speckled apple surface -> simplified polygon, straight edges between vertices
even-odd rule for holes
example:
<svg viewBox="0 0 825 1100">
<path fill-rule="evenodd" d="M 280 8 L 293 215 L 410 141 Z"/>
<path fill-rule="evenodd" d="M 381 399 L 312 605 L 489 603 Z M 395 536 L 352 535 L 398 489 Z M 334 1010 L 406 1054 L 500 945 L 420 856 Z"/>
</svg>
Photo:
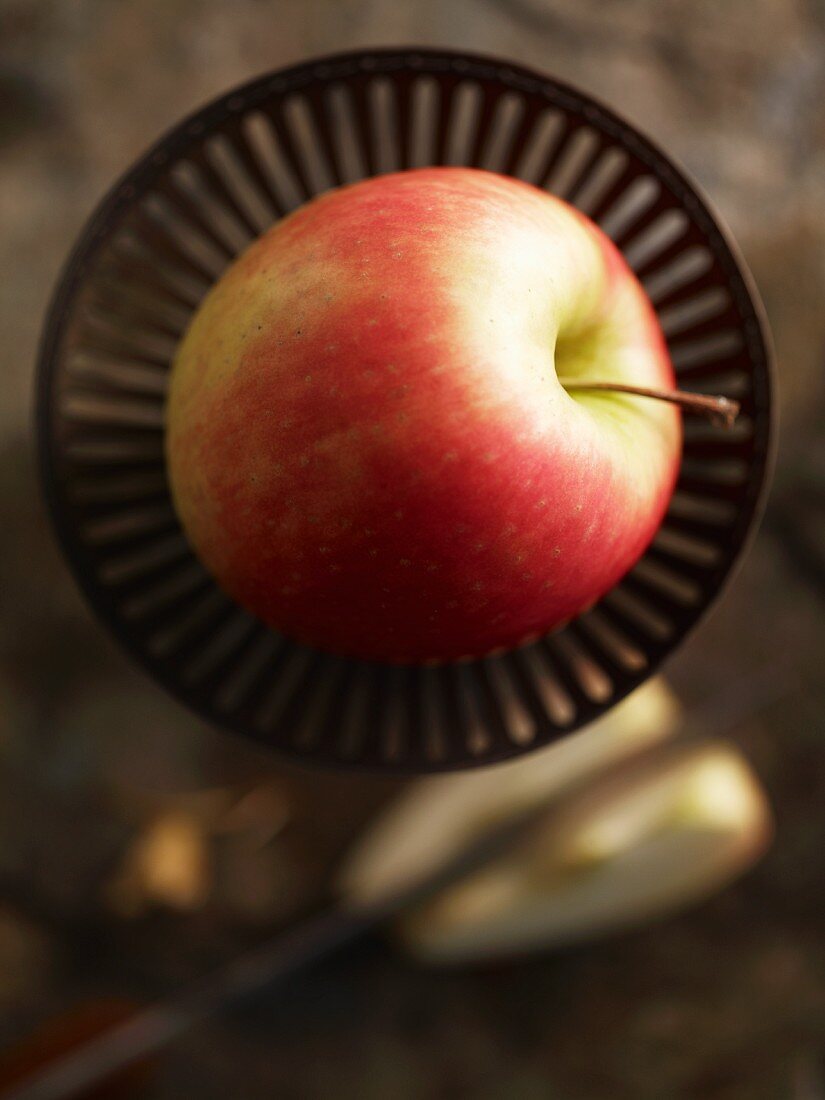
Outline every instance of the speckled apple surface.
<svg viewBox="0 0 825 1100">
<path fill-rule="evenodd" d="M 206 567 L 236 600 L 286 635 L 333 652 L 388 661 L 452 660 L 514 645 L 555 627 L 599 598 L 634 564 L 655 534 L 672 492 L 682 450 L 679 413 L 663 402 L 617 394 L 566 392 L 558 378 L 589 378 L 668 388 L 673 372 L 655 314 L 624 259 L 597 227 L 562 201 L 517 180 L 472 169 L 432 168 L 382 176 L 325 194 L 276 224 L 230 268 L 199 308 L 175 358 L 167 409 L 167 450 L 174 501 L 185 530 Z"/>
</svg>

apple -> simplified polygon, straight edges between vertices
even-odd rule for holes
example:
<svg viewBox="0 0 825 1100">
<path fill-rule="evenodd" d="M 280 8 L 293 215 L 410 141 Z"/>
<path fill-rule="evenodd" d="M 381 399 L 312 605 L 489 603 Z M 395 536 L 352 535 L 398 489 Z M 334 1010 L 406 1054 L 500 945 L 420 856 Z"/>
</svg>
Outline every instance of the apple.
<svg viewBox="0 0 825 1100">
<path fill-rule="evenodd" d="M 403 943 L 414 955 L 432 962 L 456 963 L 518 955 L 541 948 L 566 945 L 641 926 L 706 899 L 746 871 L 766 850 L 774 828 L 765 792 L 745 759 L 732 744 L 717 741 L 684 746 L 595 782 L 591 790 L 552 817 L 515 851 L 403 915 L 397 928 Z"/>
<path fill-rule="evenodd" d="M 351 848 L 338 873 L 335 886 L 344 911 L 376 907 L 429 879 L 487 833 L 528 813 L 536 815 L 526 833 L 481 867 L 401 914 L 393 929 L 409 952 L 430 962 L 454 963 L 505 957 L 613 933 L 677 911 L 710 895 L 750 867 L 766 848 L 772 833 L 772 813 L 758 779 L 735 747 L 723 741 L 684 744 L 675 740 L 680 718 L 677 702 L 661 680 L 653 680 L 590 727 L 524 759 L 486 770 L 420 780 L 410 785 L 383 810 Z"/>
<path fill-rule="evenodd" d="M 627 761 L 671 740 L 683 719 L 678 700 L 662 677 L 656 676 L 587 727 L 531 754 L 529 758 L 505 762 L 491 769 L 474 769 L 464 773 L 434 776 L 411 783 L 376 815 L 343 859 L 335 877 L 335 888 L 345 908 L 360 908 L 406 892 L 413 883 L 426 879 L 485 831 L 503 825 L 515 816 L 555 805 L 568 791 L 582 787 Z"/>
<path fill-rule="evenodd" d="M 564 202 L 518 180 L 474 169 L 432 168 L 385 175 L 326 193 L 273 226 L 230 267 L 201 305 L 175 357 L 167 408 L 167 450 L 173 498 L 183 526 L 206 567 L 238 602 L 287 636 L 339 654 L 396 662 L 446 661 L 518 645 L 561 624 L 596 601 L 638 560 L 656 531 L 672 493 L 681 453 L 680 414 L 672 405 L 629 394 L 579 388 L 599 381 L 671 391 L 675 379 L 651 303 L 616 248 L 592 222 Z"/>
</svg>

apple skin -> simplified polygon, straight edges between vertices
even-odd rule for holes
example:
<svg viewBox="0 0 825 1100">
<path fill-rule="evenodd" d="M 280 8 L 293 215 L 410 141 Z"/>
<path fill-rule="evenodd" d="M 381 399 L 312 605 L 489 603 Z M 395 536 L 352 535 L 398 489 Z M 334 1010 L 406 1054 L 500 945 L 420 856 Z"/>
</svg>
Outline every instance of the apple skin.
<svg viewBox="0 0 825 1100">
<path fill-rule="evenodd" d="M 434 167 L 382 176 L 324 194 L 275 225 L 234 263 L 202 303 L 175 357 L 167 409 L 167 449 L 173 497 L 183 526 L 206 567 L 237 601 L 285 635 L 335 653 L 393 662 L 448 661 L 517 645 L 555 627 L 596 601 L 634 564 L 653 538 L 670 498 L 681 459 L 679 412 L 664 402 L 611 393 L 564 390 L 559 375 L 672 388 L 673 371 L 653 309 L 617 249 L 594 224 L 562 201 L 512 178 L 472 169 Z"/>
</svg>

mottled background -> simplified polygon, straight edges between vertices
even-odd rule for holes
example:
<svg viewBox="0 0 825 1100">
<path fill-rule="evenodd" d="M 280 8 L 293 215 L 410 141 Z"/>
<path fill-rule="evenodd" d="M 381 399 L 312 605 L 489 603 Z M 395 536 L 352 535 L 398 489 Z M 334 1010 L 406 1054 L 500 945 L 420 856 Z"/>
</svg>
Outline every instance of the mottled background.
<svg viewBox="0 0 825 1100">
<path fill-rule="evenodd" d="M 731 732 L 767 786 L 779 822 L 775 844 L 755 873 L 687 915 L 611 941 L 515 964 L 446 973 L 419 969 L 376 940 L 295 984 L 287 998 L 239 1021 L 202 1027 L 162 1058 L 148 1097 L 567 1098 L 819 1099 L 825 1096 L 825 958 L 821 901 L 825 844 L 825 685 L 822 677 L 825 521 L 825 5 L 819 0 L 623 0 L 416 0 L 0 0 L 0 843 L 0 1042 L 16 1040 L 49 1014 L 100 993 L 155 998 L 256 939 L 313 899 L 338 848 L 387 785 L 289 772 L 244 745 L 204 728 L 131 668 L 88 614 L 58 557 L 44 519 L 33 471 L 30 423 L 34 349 L 51 285 L 89 210 L 112 180 L 167 126 L 217 93 L 261 71 L 338 49 L 379 44 L 446 45 L 496 53 L 553 73 L 613 104 L 668 149 L 700 181 L 734 231 L 763 295 L 777 344 L 783 436 L 775 489 L 763 529 L 736 581 L 709 620 L 668 667 L 671 681 L 688 710 L 705 698 L 724 699 L 726 685 L 777 679 L 775 697 L 739 710 Z M 188 854 L 189 878 L 151 893 L 134 870 L 135 852 L 161 835 Z M 241 792 L 245 809 L 227 824 L 225 806 Z"/>
</svg>

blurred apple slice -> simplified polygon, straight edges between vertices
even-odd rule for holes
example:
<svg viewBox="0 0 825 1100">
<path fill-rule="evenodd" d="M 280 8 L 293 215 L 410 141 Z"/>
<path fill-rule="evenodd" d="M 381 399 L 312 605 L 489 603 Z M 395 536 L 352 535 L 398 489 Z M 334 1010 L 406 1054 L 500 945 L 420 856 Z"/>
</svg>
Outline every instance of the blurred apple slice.
<svg viewBox="0 0 825 1100">
<path fill-rule="evenodd" d="M 537 826 L 519 846 L 494 863 L 404 916 L 397 926 L 402 940 L 413 953 L 432 961 L 457 962 L 519 954 L 544 947 L 567 944 L 637 925 L 705 898 L 743 872 L 765 849 L 771 833 L 771 816 L 763 791 L 744 759 L 731 745 L 716 742 L 663 751 L 621 768 L 617 774 L 595 779 L 591 788 Z"/>
<path fill-rule="evenodd" d="M 743 872 L 764 850 L 772 833 L 771 812 L 760 784 L 736 748 L 721 741 L 682 745 L 667 743 L 679 720 L 678 704 L 661 680 L 652 682 L 600 722 L 531 758 L 490 770 L 417 782 L 386 810 L 345 863 L 338 883 L 345 904 L 357 906 L 389 896 L 447 861 L 493 826 L 546 803 L 547 811 L 518 843 L 480 870 L 403 915 L 394 926 L 403 943 L 414 954 L 429 961 L 453 963 L 520 954 L 632 927 L 708 896 Z"/>
<path fill-rule="evenodd" d="M 591 726 L 521 760 L 478 771 L 436 777 L 413 783 L 381 814 L 345 858 L 336 883 L 345 903 L 359 905 L 393 894 L 415 879 L 421 878 L 459 852 L 483 831 L 517 814 L 557 799 L 567 788 L 671 736 L 681 720 L 679 703 L 662 678 L 654 678 Z"/>
</svg>

